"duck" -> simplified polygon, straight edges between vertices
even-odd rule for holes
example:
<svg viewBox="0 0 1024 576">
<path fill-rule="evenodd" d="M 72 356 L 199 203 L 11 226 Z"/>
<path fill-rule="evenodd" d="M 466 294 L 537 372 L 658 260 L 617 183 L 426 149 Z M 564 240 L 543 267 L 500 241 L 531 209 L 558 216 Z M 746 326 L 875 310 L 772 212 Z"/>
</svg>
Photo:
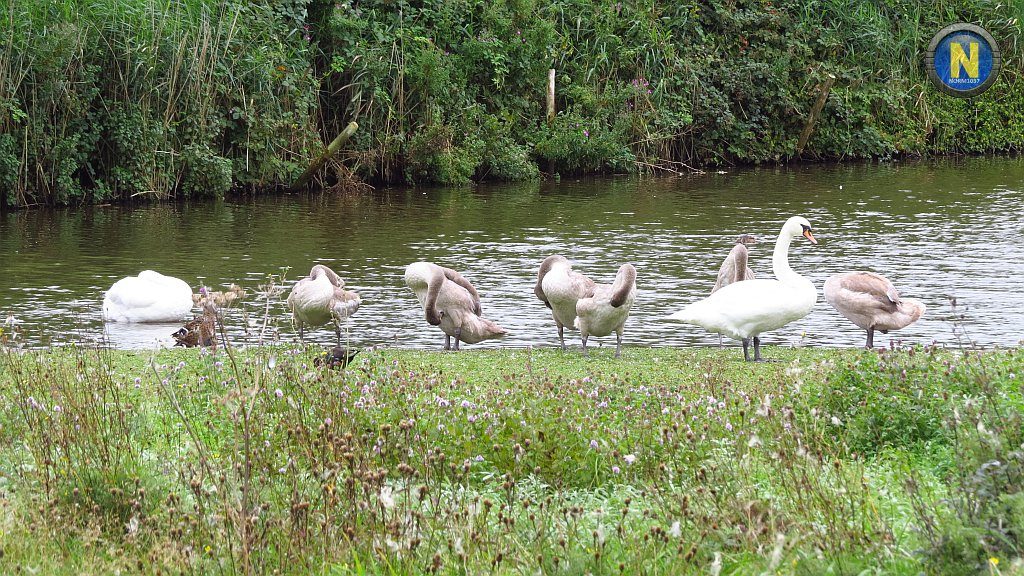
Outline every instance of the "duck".
<svg viewBox="0 0 1024 576">
<path fill-rule="evenodd" d="M 712 294 L 724 287 L 735 282 L 752 279 L 756 279 L 756 275 L 747 265 L 749 254 L 747 246 L 756 245 L 756 236 L 749 234 L 742 234 L 737 239 L 735 245 L 720 267 L 715 284 L 711 291 Z"/>
<path fill-rule="evenodd" d="M 355 313 L 362 302 L 358 293 L 344 289 L 345 283 L 338 274 L 325 265 L 317 264 L 312 267 L 308 276 L 299 280 L 292 288 L 287 299 L 287 303 L 299 332 L 300 341 L 304 341 L 304 329 L 306 325 L 319 326 L 333 321 L 339 346 L 341 342 L 341 322 Z"/>
<path fill-rule="evenodd" d="M 360 349 L 349 348 L 341 346 L 337 346 L 326 352 L 321 356 L 314 358 L 313 362 L 317 367 L 338 368 L 344 368 L 354 360 L 355 356 L 359 353 Z"/>
<path fill-rule="evenodd" d="M 750 362 L 749 348 L 752 341 L 754 349 L 754 361 L 761 361 L 759 334 L 780 328 L 807 315 L 817 302 L 817 290 L 811 281 L 791 269 L 788 259 L 788 251 L 793 239 L 803 236 L 812 244 L 817 244 L 810 222 L 802 216 L 793 216 L 784 223 L 777 239 L 773 255 L 773 271 L 776 279 L 757 279 L 731 283 L 704 299 L 691 304 L 667 318 L 699 326 L 742 342 L 745 360 Z"/>
<path fill-rule="evenodd" d="M 886 334 L 890 330 L 901 329 L 917 321 L 924 315 L 926 308 L 922 302 L 909 298 L 903 298 L 893 284 L 884 276 L 870 272 L 857 271 L 837 274 L 829 277 L 824 284 L 825 300 L 841 314 L 867 333 L 865 348 L 873 348 L 873 337 L 876 330 Z"/>
<path fill-rule="evenodd" d="M 181 328 L 171 335 L 176 341 L 175 346 L 192 347 L 211 347 L 216 351 L 217 341 L 216 335 L 217 319 L 217 312 L 211 301 L 207 300 L 203 304 L 203 314 L 188 322 Z"/>
<path fill-rule="evenodd" d="M 570 261 L 563 256 L 557 254 L 546 257 L 538 270 L 534 293 L 550 310 L 555 321 L 562 350 L 566 350 L 564 338 L 564 328 L 576 329 L 577 304 L 580 299 L 593 297 L 596 287 L 595 282 L 585 275 L 574 270 Z"/>
<path fill-rule="evenodd" d="M 404 277 L 405 284 L 412 290 L 424 311 L 426 320 L 430 325 L 439 326 L 445 335 L 444 350 L 460 351 L 460 342 L 475 344 L 486 340 L 504 337 L 508 332 L 494 322 L 483 317 L 478 293 L 471 283 L 457 271 L 429 262 L 415 262 L 406 267 Z M 455 339 L 454 349 L 451 345 L 451 338 Z"/>
<path fill-rule="evenodd" d="M 220 291 L 211 291 L 201 286 L 200 293 L 194 294 L 192 298 L 195 305 L 202 305 L 203 301 L 210 300 L 218 308 L 230 307 L 235 300 L 239 300 L 245 297 L 245 290 L 233 282 L 226 290 Z"/>
<path fill-rule="evenodd" d="M 615 358 L 620 358 L 623 329 L 636 296 L 636 269 L 631 263 L 625 263 L 618 270 L 613 284 L 596 284 L 592 296 L 579 299 L 576 304 L 576 315 L 575 326 L 581 333 L 583 355 L 587 356 L 587 342 L 589 336 L 606 336 L 615 331 L 617 337 Z"/>
<path fill-rule="evenodd" d="M 174 322 L 187 319 L 193 307 L 193 295 L 190 286 L 182 280 L 150 270 L 144 270 L 136 276 L 123 278 L 114 283 L 105 293 L 102 306 L 103 321 L 112 322 L 143 323 Z"/>
</svg>

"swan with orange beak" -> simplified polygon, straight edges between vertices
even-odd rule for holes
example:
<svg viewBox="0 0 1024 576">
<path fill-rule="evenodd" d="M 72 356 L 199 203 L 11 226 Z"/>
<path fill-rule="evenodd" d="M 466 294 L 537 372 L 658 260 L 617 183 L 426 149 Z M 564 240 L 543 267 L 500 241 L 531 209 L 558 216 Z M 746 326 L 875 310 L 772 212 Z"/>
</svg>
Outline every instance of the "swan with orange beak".
<svg viewBox="0 0 1024 576">
<path fill-rule="evenodd" d="M 806 218 L 795 216 L 788 219 L 782 227 L 775 246 L 773 257 L 774 280 L 764 279 L 748 280 L 731 284 L 671 315 L 668 319 L 680 321 L 702 327 L 709 331 L 742 341 L 745 360 L 750 361 L 749 348 L 752 342 L 754 349 L 753 361 L 761 361 L 759 335 L 782 327 L 807 315 L 816 303 L 817 290 L 811 281 L 792 270 L 788 260 L 788 252 L 793 239 L 803 236 L 812 244 L 817 244 L 810 223 Z"/>
</svg>

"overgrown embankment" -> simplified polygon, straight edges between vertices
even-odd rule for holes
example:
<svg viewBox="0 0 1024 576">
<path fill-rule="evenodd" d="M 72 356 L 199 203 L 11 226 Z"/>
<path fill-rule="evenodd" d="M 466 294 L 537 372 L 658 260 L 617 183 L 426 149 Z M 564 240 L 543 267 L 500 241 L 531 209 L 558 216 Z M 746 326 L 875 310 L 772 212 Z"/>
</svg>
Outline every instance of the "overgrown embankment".
<svg viewBox="0 0 1024 576">
<path fill-rule="evenodd" d="M 1024 142 L 1024 88 L 1020 83 L 1022 4 L 979 0 L 948 2 L 852 3 L 835 0 L 649 3 L 548 0 L 497 2 L 290 1 L 21 0 L 9 3 L 0 24 L 0 187 L 3 204 L 16 206 L 152 198 L 219 196 L 233 188 L 261 190 L 287 184 L 351 120 L 361 125 L 343 163 L 328 171 L 328 179 L 356 176 L 370 181 L 459 183 L 475 179 L 535 178 L 539 167 L 561 173 L 684 170 L 683 166 L 779 162 L 797 157 L 843 159 L 936 153 L 1018 151 Z M 956 20 L 983 24 L 1001 44 L 1006 64 L 998 82 L 987 93 L 969 102 L 940 95 L 928 82 L 921 59 L 932 33 Z M 558 115 L 550 125 L 543 118 L 547 69 L 556 69 Z M 813 105 L 833 75 L 824 106 L 802 151 L 798 147 Z"/>
<path fill-rule="evenodd" d="M 1024 408 L 1019 350 L 963 354 L 929 347 L 900 351 L 768 350 L 776 364 L 745 364 L 730 350 L 627 349 L 619 361 L 607 350 L 593 350 L 591 358 L 557 350 L 480 351 L 455 354 L 366 349 L 344 371 L 314 366 L 320 350 L 269 347 L 212 354 L 193 349 L 145 353 L 68 349 L 28 352 L 0 347 L 0 568 L 3 573 L 478 574 L 599 574 L 1024 574 Z"/>
</svg>

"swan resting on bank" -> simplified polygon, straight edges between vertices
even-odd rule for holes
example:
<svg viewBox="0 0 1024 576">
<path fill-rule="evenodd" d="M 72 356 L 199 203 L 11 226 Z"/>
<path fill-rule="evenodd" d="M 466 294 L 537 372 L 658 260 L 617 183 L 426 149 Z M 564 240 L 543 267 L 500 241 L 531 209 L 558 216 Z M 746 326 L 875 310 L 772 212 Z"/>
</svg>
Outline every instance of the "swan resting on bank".
<svg viewBox="0 0 1024 576">
<path fill-rule="evenodd" d="M 587 357 L 587 341 L 589 336 L 606 336 L 615 331 L 617 338 L 615 357 L 620 358 L 623 329 L 635 299 L 636 291 L 636 268 L 631 264 L 627 263 L 620 266 L 613 284 L 597 284 L 591 296 L 579 299 L 576 304 L 576 316 L 575 327 L 581 331 L 583 355 Z"/>
<path fill-rule="evenodd" d="M 825 300 L 842 315 L 867 332 L 866 348 L 873 348 L 873 337 L 876 329 L 884 333 L 906 327 L 922 317 L 926 308 L 922 302 L 908 298 L 902 298 L 893 284 L 886 277 L 870 272 L 849 272 L 831 276 L 824 284 Z"/>
<path fill-rule="evenodd" d="M 795 216 L 788 219 L 782 227 L 775 246 L 773 257 L 774 280 L 762 279 L 748 280 L 731 284 L 673 314 L 668 318 L 699 326 L 713 332 L 742 341 L 745 360 L 750 361 L 749 348 L 752 339 L 754 347 L 754 361 L 761 361 L 759 334 L 780 328 L 791 322 L 807 315 L 816 303 L 817 291 L 812 282 L 792 270 L 788 261 L 788 251 L 793 239 L 803 236 L 812 244 L 816 244 L 809 221 L 803 217 Z"/>
<path fill-rule="evenodd" d="M 454 350 L 459 351 L 460 341 L 472 344 L 506 335 L 506 330 L 490 320 L 483 318 L 478 293 L 471 283 L 455 270 L 439 266 L 429 262 L 416 262 L 406 267 L 404 278 L 406 285 L 412 290 L 424 311 L 427 322 L 432 325 L 439 326 L 445 334 L 445 350 L 451 350 L 451 337 L 455 338 Z"/>
<path fill-rule="evenodd" d="M 144 270 L 134 277 L 123 278 L 114 283 L 105 293 L 102 308 L 103 319 L 108 322 L 148 323 L 175 322 L 186 319 L 190 314 L 193 307 L 193 299 L 192 290 L 185 281 L 150 270 Z"/>
<path fill-rule="evenodd" d="M 313 266 L 308 277 L 300 279 L 291 289 L 287 302 L 299 331 L 300 341 L 304 339 L 304 325 L 320 326 L 329 322 L 334 322 L 338 345 L 341 341 L 341 322 L 356 312 L 362 301 L 356 292 L 344 290 L 344 281 L 329 267 L 319 264 Z"/>
</svg>

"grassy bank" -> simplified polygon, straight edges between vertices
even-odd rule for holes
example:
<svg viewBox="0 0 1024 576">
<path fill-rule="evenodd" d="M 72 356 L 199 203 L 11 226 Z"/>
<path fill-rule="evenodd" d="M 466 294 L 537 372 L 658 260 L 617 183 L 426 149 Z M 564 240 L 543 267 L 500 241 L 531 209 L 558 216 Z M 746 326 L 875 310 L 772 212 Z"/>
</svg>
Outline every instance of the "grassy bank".
<svg viewBox="0 0 1024 576">
<path fill-rule="evenodd" d="M 1023 8 L 1020 1 L 851 3 L 834 0 L 645 3 L 556 0 L 392 2 L 188 0 L 73 1 L 21 0 L 8 3 L 0 18 L 0 201 L 9 206 L 217 196 L 233 190 L 272 190 L 288 184 L 350 120 L 362 125 L 342 162 L 327 167 L 326 180 L 459 184 L 475 179 L 529 179 L 542 170 L 563 174 L 602 172 L 675 172 L 694 166 L 784 162 L 793 158 L 846 159 L 944 153 L 981 153 L 1020 150 L 1024 141 L 1024 90 L 1020 81 Z M 942 96 L 928 81 L 921 59 L 933 33 L 957 20 L 983 24 L 1001 44 L 1005 66 L 999 80 L 988 93 L 969 101 Z M 543 116 L 547 69 L 556 69 L 558 116 L 549 124 Z M 835 78 L 809 141 L 799 148 L 813 106 L 829 77 Z"/>
<path fill-rule="evenodd" d="M 0 563 L 5 573 L 310 573 L 572 574 L 761 573 L 1022 573 L 1024 518 L 1022 362 L 1017 350 L 970 355 L 922 348 L 893 352 L 768 349 L 779 362 L 751 366 L 738 361 L 735 350 L 627 349 L 621 362 L 601 348 L 590 361 L 557 350 L 471 351 L 453 354 L 389 350 L 365 352 L 344 372 L 314 366 L 315 350 L 264 348 L 228 354 L 178 350 L 147 353 L 66 349 L 27 353 L 4 350 L 0 362 L 0 506 L 4 507 Z"/>
</svg>

